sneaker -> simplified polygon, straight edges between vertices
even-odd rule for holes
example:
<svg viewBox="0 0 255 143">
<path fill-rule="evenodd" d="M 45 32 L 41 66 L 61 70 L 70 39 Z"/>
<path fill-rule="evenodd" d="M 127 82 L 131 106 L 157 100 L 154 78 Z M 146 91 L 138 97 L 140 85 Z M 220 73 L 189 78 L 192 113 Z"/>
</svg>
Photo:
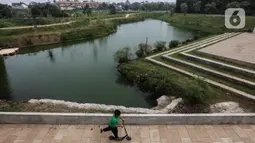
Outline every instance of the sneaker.
<svg viewBox="0 0 255 143">
<path fill-rule="evenodd" d="M 115 138 L 116 141 L 121 141 L 123 139 L 121 138 Z"/>
</svg>

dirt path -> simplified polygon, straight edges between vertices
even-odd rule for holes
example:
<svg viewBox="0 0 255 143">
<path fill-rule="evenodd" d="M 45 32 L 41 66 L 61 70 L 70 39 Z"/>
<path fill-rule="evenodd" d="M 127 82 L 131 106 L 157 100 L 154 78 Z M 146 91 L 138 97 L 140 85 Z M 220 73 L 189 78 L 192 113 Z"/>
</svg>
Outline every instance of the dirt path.
<svg viewBox="0 0 255 143">
<path fill-rule="evenodd" d="M 40 27 L 49 27 L 54 26 L 65 25 L 70 24 L 76 21 L 70 21 L 68 22 L 63 23 L 59 23 L 44 25 L 37 25 L 38 29 Z M 0 30 L 5 30 L 20 29 L 32 28 L 35 26 L 31 25 L 33 26 L 22 26 L 10 27 L 0 28 Z"/>
<path fill-rule="evenodd" d="M 43 25 L 37 25 L 38 29 L 40 27 L 50 27 L 55 26 L 66 25 L 76 22 L 74 21 L 68 21 L 70 22 L 60 23 L 51 24 Z M 0 30 L 5 30 L 20 29 L 32 28 L 35 26 L 31 25 L 33 26 L 22 26 L 10 27 L 0 28 Z M 128 18 L 130 15 L 131 14 L 126 14 L 125 17 L 110 18 L 104 20 L 108 20 L 119 19 Z M 92 20 L 92 22 L 96 21 L 97 20 Z"/>
</svg>

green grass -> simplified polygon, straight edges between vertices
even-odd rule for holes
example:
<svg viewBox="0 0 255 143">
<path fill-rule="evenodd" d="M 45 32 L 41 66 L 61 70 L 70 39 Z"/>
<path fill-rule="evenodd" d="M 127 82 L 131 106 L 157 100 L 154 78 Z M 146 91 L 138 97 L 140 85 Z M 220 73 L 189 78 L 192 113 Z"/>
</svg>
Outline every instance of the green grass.
<svg viewBox="0 0 255 143">
<path fill-rule="evenodd" d="M 140 14 L 136 16 L 130 16 L 129 18 L 119 17 L 121 18 L 116 17 L 111 19 L 105 20 L 104 19 L 96 22 L 97 23 L 90 24 L 88 23 L 88 19 L 81 19 L 72 24 L 55 26 L 51 27 L 42 27 L 38 28 L 37 32 L 35 33 L 33 28 L 25 29 L 5 30 L 1 30 L 0 35 L 0 48 L 15 47 L 16 47 L 17 44 L 19 47 L 36 46 L 40 45 L 40 37 L 47 35 L 60 35 L 61 39 L 61 41 L 56 41 L 53 43 L 66 42 L 81 40 L 87 40 L 105 36 L 114 32 L 117 30 L 117 25 L 145 20 L 147 18 L 154 18 L 159 16 L 163 14 L 159 14 L 153 13 L 151 14 Z M 31 38 L 33 37 L 37 39 L 36 43 L 29 43 L 29 45 L 24 42 L 16 43 L 23 40 L 25 39 L 23 38 Z M 41 44 L 50 44 L 53 42 L 45 42 Z"/>
<path fill-rule="evenodd" d="M 34 25 L 34 23 L 33 19 L 25 18 L 12 18 L 8 19 L 0 19 L 0 28 L 6 27 L 21 26 L 27 26 Z M 47 18 L 43 17 L 38 20 L 38 25 L 44 25 L 48 24 L 61 23 L 71 21 L 75 19 L 72 17 L 56 18 L 49 17 Z"/>
<path fill-rule="evenodd" d="M 157 18 L 158 19 L 165 21 L 177 27 L 189 29 L 191 30 L 204 32 L 214 34 L 218 34 L 230 31 L 234 31 L 226 28 L 224 22 L 225 21 L 224 17 L 220 17 L 208 16 L 197 14 L 188 14 L 185 16 L 182 14 L 173 14 L 175 15 L 171 17 L 169 14 L 166 14 L 162 16 Z M 255 21 L 255 17 L 247 16 L 246 19 L 246 27 L 240 30 L 253 30 Z"/>
</svg>

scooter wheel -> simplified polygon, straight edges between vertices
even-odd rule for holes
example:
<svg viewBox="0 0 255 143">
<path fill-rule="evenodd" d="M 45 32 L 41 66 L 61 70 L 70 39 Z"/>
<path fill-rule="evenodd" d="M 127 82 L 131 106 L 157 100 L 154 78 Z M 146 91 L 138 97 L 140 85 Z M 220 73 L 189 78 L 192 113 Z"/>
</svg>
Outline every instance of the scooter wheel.
<svg viewBox="0 0 255 143">
<path fill-rule="evenodd" d="M 113 136 L 109 136 L 109 140 L 115 140 L 115 137 Z"/>
<path fill-rule="evenodd" d="M 129 135 L 128 137 L 127 135 L 126 140 L 130 141 L 132 139 Z"/>
</svg>

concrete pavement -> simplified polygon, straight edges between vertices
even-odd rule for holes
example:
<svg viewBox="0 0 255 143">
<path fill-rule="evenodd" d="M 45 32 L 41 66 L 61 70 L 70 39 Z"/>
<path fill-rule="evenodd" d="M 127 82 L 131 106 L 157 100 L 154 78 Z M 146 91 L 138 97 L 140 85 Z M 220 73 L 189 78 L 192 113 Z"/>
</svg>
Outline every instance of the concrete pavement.
<svg viewBox="0 0 255 143">
<path fill-rule="evenodd" d="M 127 126 L 127 130 L 132 138 L 131 143 L 255 143 L 255 125 L 151 125 L 149 126 Z M 0 142 L 3 143 L 110 143 L 115 141 L 109 141 L 108 138 L 111 134 L 111 132 L 100 134 L 100 129 L 106 126 L 92 125 L 54 125 L 12 124 L 0 124 Z M 125 134 L 123 129 L 119 128 L 119 135 L 123 135 Z M 123 143 L 129 142 L 125 140 Z"/>
</svg>

